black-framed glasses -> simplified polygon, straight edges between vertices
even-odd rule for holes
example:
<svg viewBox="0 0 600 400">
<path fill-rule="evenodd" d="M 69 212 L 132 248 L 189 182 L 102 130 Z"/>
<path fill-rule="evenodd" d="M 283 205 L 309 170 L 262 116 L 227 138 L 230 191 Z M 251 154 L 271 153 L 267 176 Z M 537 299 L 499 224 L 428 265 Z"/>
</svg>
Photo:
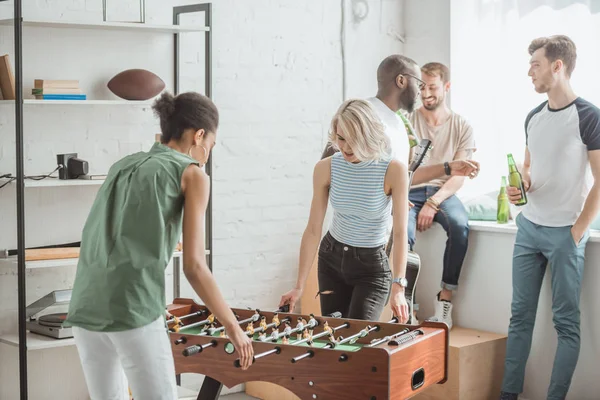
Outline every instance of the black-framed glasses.
<svg viewBox="0 0 600 400">
<path fill-rule="evenodd" d="M 411 74 L 406 73 L 404 74 L 399 74 L 402 75 L 409 76 L 415 79 L 419 82 L 418 86 L 419 90 L 423 91 L 425 89 L 426 85 L 426 83 L 419 78 Z"/>
</svg>

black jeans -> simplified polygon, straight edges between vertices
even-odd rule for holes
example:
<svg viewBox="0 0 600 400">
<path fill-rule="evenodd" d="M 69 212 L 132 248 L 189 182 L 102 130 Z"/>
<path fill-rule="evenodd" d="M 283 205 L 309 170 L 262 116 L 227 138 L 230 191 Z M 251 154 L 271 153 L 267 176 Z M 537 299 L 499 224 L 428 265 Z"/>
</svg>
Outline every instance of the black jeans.
<svg viewBox="0 0 600 400">
<path fill-rule="evenodd" d="M 341 313 L 343 318 L 378 321 L 383 310 L 389 299 L 392 280 L 392 274 L 384 245 L 375 248 L 353 247 L 340 242 L 333 238 L 328 231 L 321 242 L 318 255 L 318 277 L 321 311 L 321 315 L 327 315 L 337 311 Z"/>
</svg>

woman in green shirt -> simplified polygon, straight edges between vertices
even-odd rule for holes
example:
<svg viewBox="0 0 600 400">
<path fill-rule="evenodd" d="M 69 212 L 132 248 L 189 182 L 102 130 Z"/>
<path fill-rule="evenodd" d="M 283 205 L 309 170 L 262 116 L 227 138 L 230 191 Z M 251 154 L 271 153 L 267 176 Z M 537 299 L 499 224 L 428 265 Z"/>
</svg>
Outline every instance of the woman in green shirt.
<svg viewBox="0 0 600 400">
<path fill-rule="evenodd" d="M 165 322 L 165 269 L 171 259 L 177 243 L 183 231 L 183 271 L 191 286 L 222 324 L 239 353 L 243 369 L 248 369 L 253 357 L 252 343 L 237 323 L 235 316 L 225 302 L 206 263 L 204 243 L 204 219 L 210 191 L 209 178 L 201 167 L 205 164 L 214 145 L 219 121 L 219 114 L 213 102 L 205 96 L 190 92 L 174 96 L 164 92 L 152 107 L 160 120 L 162 139 L 147 152 L 140 152 L 124 157 L 113 165 L 95 200 L 83 230 L 80 254 L 66 326 L 71 326 L 92 400 L 127 399 L 128 385 L 136 399 L 177 399 L 173 358 Z"/>
</svg>

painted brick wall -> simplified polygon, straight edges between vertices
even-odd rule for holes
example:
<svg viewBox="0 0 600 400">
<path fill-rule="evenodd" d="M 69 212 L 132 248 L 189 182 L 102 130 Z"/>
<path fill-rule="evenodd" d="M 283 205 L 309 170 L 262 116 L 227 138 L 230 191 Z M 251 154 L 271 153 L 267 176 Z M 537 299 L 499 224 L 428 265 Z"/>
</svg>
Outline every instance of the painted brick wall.
<svg viewBox="0 0 600 400">
<path fill-rule="evenodd" d="M 214 3 L 213 97 L 221 113 L 221 125 L 214 154 L 214 274 L 231 306 L 276 308 L 281 294 L 295 282 L 300 239 L 307 222 L 312 191 L 312 172 L 326 139 L 330 120 L 342 100 L 342 67 L 340 45 L 341 2 L 337 1 L 220 0 Z M 113 75 L 126 68 L 147 68 L 160 75 L 172 89 L 172 37 L 168 35 L 26 28 L 24 42 L 24 93 L 29 94 L 34 78 L 78 79 L 90 98 L 115 99 L 104 85 Z M 55 166 L 55 154 L 74 151 L 90 162 L 91 173 L 105 173 L 111 163 L 129 153 L 151 147 L 159 126 L 147 106 L 36 106 L 25 107 L 25 174 L 49 173 Z M 347 96 L 368 97 L 376 93 L 375 69 L 382 58 L 403 47 L 389 32 L 401 32 L 402 1 L 368 0 L 368 14 L 360 21 L 353 20 L 352 11 L 360 1 L 346 0 L 346 36 Z M 82 227 L 97 189 L 93 187 L 26 189 L 26 233 L 28 246 L 79 240 Z M 43 0 L 25 3 L 24 17 L 84 21 L 102 21 L 101 0 Z M 195 34 L 182 39 L 182 90 L 203 90 L 202 36 Z M 53 290 L 71 285 L 75 268 L 34 270 L 27 273 L 28 303 Z M 16 271 L 4 269 L 0 274 L 0 333 L 16 330 Z M 14 137 L 14 107 L 5 105 L 0 106 L 0 173 L 15 172 Z M 15 185 L 0 190 L 0 248 L 16 247 Z M 193 1 L 146 0 L 147 23 L 172 23 L 171 6 L 197 3 Z M 0 53 L 12 53 L 12 27 L 0 27 Z M 0 5 L 0 16 L 12 16 L 12 2 Z M 195 297 L 185 282 L 182 295 Z M 198 16 L 185 19 L 185 23 L 198 21 Z"/>
</svg>

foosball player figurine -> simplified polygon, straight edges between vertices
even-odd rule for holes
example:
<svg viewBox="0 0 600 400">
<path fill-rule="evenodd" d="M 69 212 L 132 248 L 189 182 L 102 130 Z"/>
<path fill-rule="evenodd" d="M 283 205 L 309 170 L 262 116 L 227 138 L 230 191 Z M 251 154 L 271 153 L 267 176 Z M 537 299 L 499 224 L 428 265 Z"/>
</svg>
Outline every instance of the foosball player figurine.
<svg viewBox="0 0 600 400">
<path fill-rule="evenodd" d="M 265 331 L 267 330 L 267 326 L 266 317 L 264 316 L 262 316 L 260 320 L 260 327 Z"/>
<path fill-rule="evenodd" d="M 302 337 L 302 331 L 304 327 L 303 319 L 304 318 L 300 317 L 298 318 L 298 322 L 296 326 L 297 332 L 297 340 L 300 340 Z"/>
<path fill-rule="evenodd" d="M 257 321 L 260 319 L 260 314 L 258 309 L 256 309 L 254 314 L 253 319 Z"/>
<path fill-rule="evenodd" d="M 248 336 L 250 336 L 254 334 L 254 330 L 253 323 L 254 322 L 250 321 L 247 326 L 246 330 L 246 334 L 247 332 Z"/>
<path fill-rule="evenodd" d="M 272 321 L 272 323 L 274 323 L 277 328 L 280 324 L 279 318 L 278 317 L 278 313 L 274 313 Z"/>
<path fill-rule="evenodd" d="M 285 335 L 282 339 L 282 344 L 289 344 L 289 335 Z"/>
<path fill-rule="evenodd" d="M 303 339 L 307 339 L 307 342 L 305 342 L 309 345 L 312 345 L 313 343 L 312 336 L 309 332 L 309 330 L 305 328 L 303 331 Z"/>
<path fill-rule="evenodd" d="M 266 342 L 267 340 L 266 332 L 265 331 L 261 331 L 259 334 L 258 339 L 262 342 Z"/>
<path fill-rule="evenodd" d="M 329 341 L 332 345 L 333 348 L 337 346 L 337 342 L 333 333 L 331 333 L 327 336 L 329 337 Z"/>
<path fill-rule="evenodd" d="M 289 321 L 286 321 L 285 324 L 284 332 L 285 332 L 287 336 L 291 335 L 292 328 L 291 327 Z"/>
<path fill-rule="evenodd" d="M 279 331 L 277 327 L 273 327 L 272 329 L 271 338 L 272 342 L 276 342 L 278 339 Z"/>
<path fill-rule="evenodd" d="M 221 338 L 225 338 L 227 337 L 224 330 L 221 330 L 220 332 L 220 336 Z"/>
<path fill-rule="evenodd" d="M 333 330 L 329 325 L 327 321 L 324 322 L 323 330 L 329 332 L 330 336 L 331 335 L 333 334 Z"/>
<path fill-rule="evenodd" d="M 313 326 L 317 326 L 318 323 L 317 322 L 315 318 L 314 314 L 311 313 L 310 316 L 308 323 L 309 324 L 311 324 Z"/>
<path fill-rule="evenodd" d="M 207 319 L 209 323 L 209 324 L 213 324 L 214 320 L 215 319 L 214 314 L 211 313 L 208 317 Z"/>
</svg>

